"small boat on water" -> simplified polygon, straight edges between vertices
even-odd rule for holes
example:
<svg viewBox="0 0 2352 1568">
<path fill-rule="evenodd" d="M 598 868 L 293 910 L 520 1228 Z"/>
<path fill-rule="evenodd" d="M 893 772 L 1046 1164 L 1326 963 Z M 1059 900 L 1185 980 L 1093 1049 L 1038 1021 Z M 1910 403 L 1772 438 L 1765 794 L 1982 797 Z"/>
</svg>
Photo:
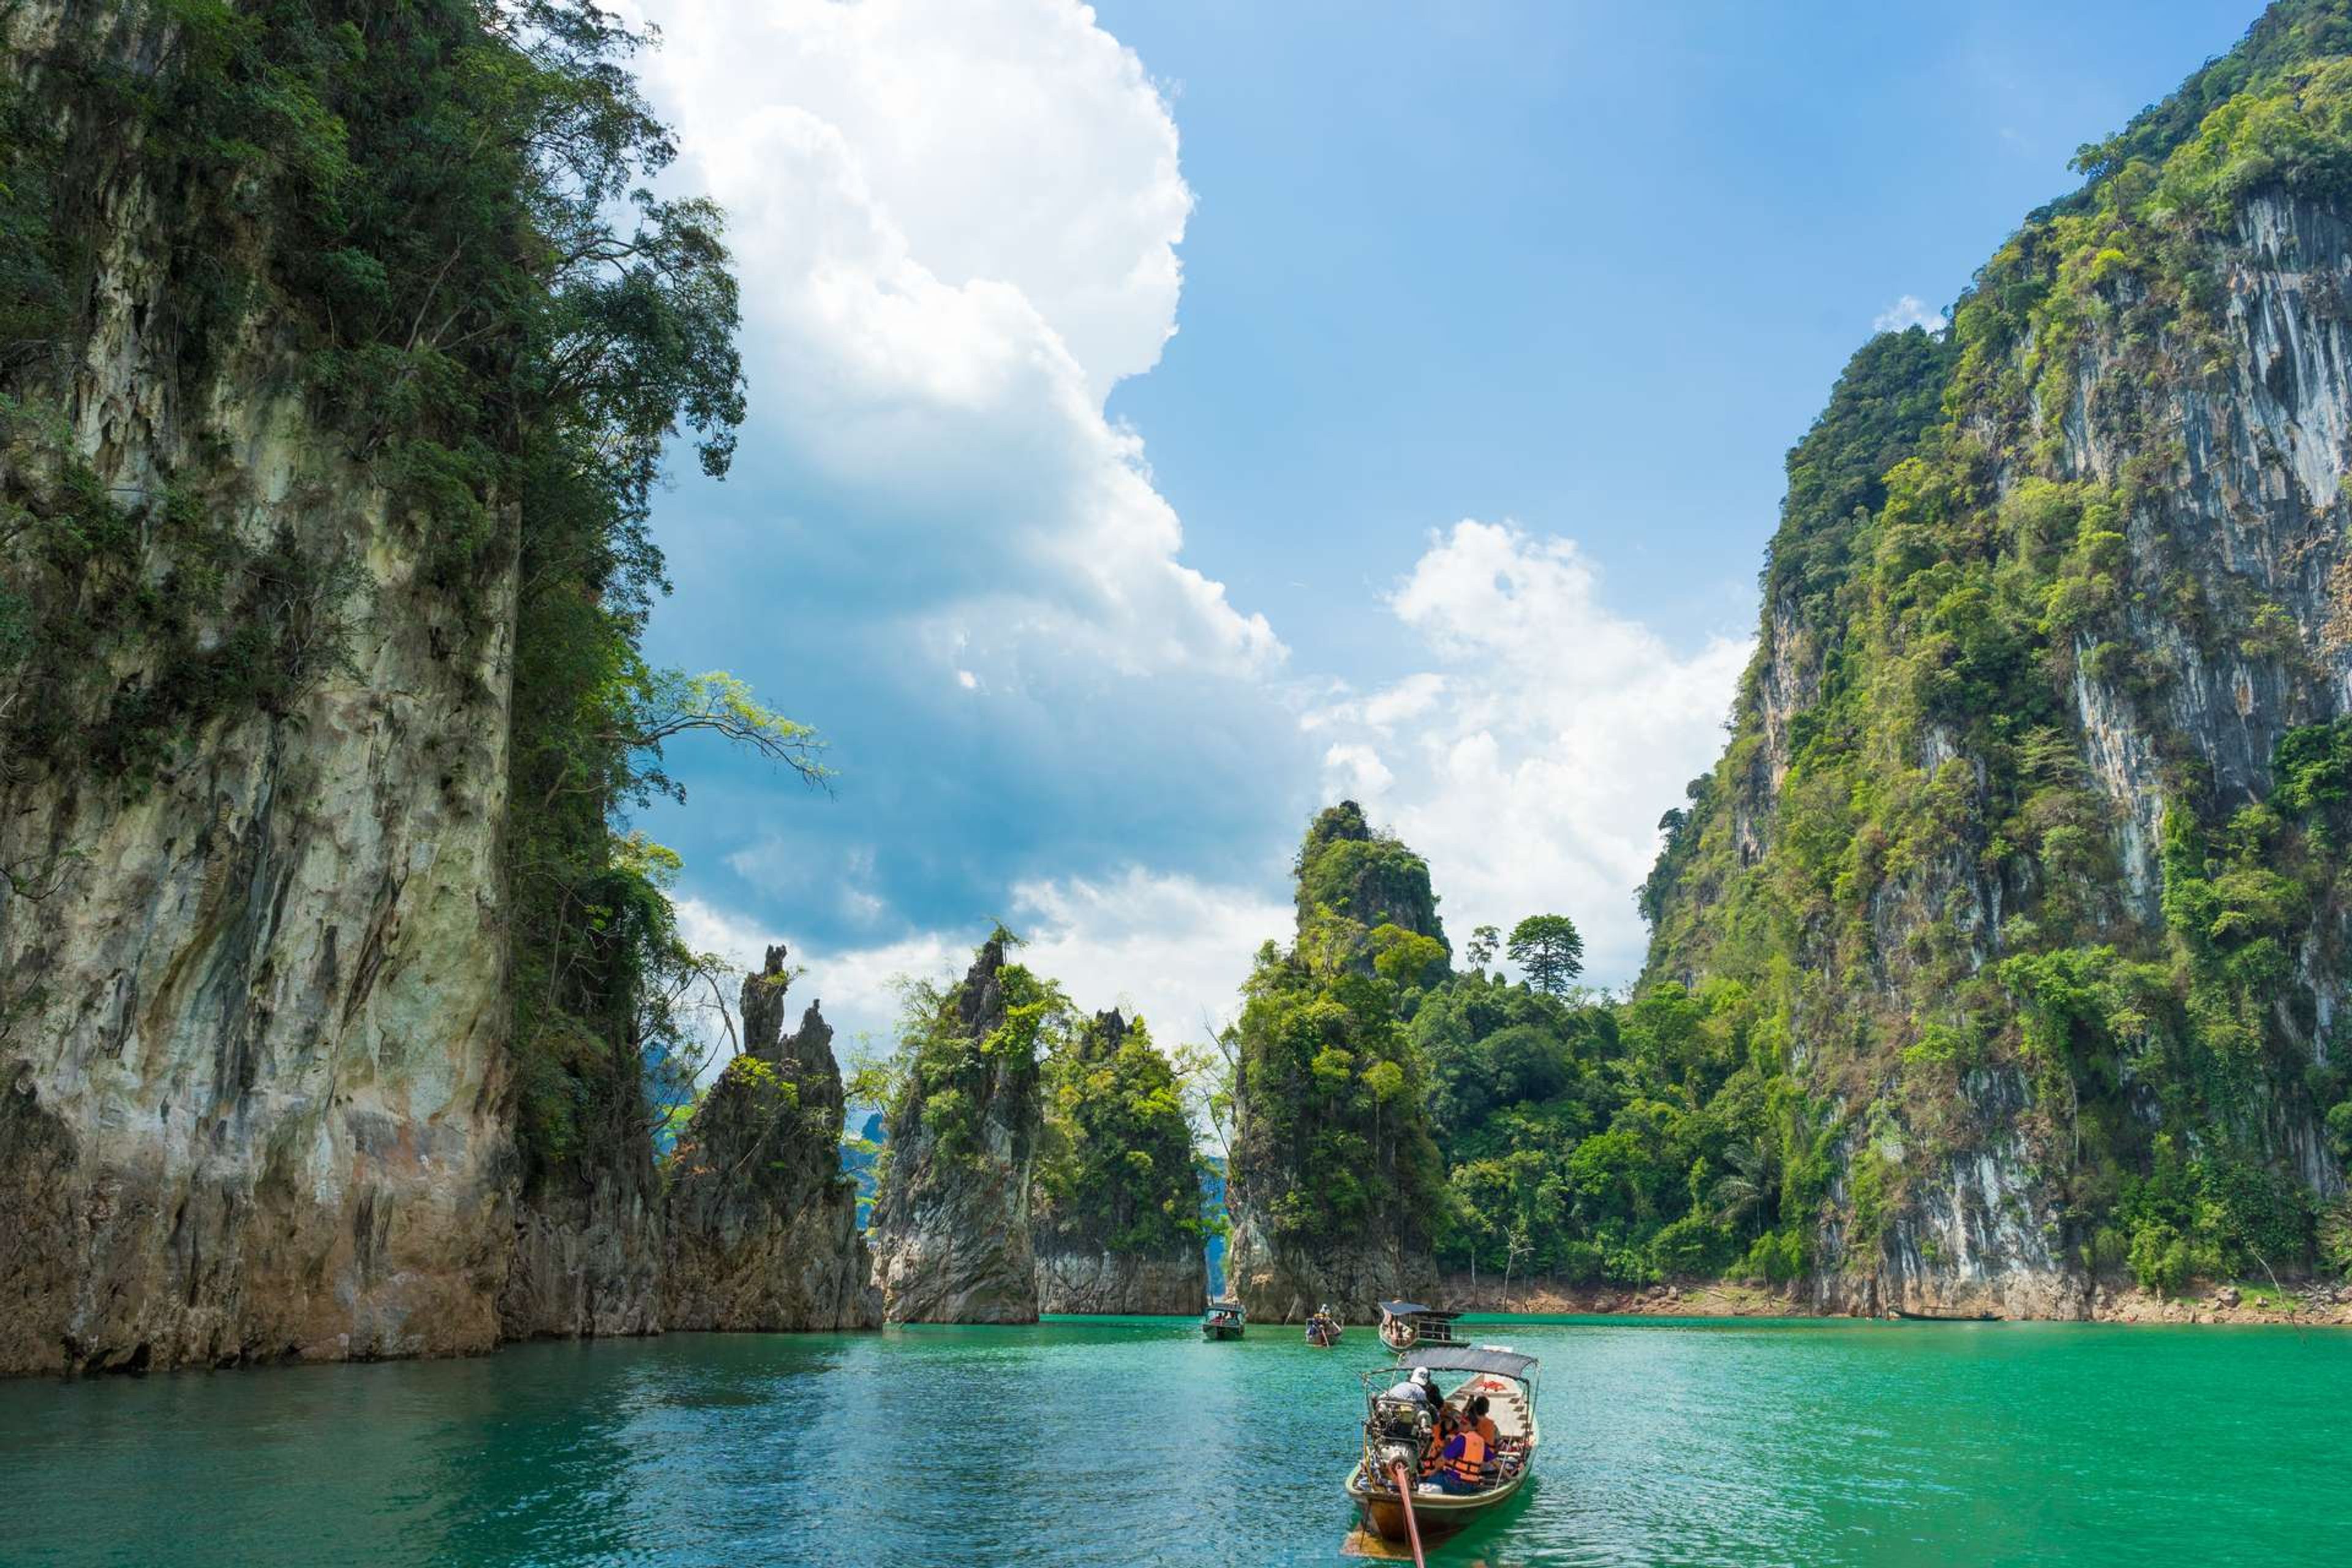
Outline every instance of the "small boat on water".
<svg viewBox="0 0 2352 1568">
<path fill-rule="evenodd" d="M 1238 1300 L 1228 1298 L 1211 1301 L 1202 1321 L 1202 1329 L 1204 1338 L 1212 1341 L 1238 1340 L 1244 1336 L 1245 1313 L 1243 1305 Z"/>
<path fill-rule="evenodd" d="M 1391 1396 L 1391 1386 L 1406 1372 L 1406 1361 L 1361 1374 L 1367 1397 L 1360 1457 L 1346 1477 L 1345 1489 L 1360 1510 L 1367 1530 L 1389 1542 L 1414 1541 L 1456 1529 L 1519 1494 L 1531 1475 L 1540 1436 L 1536 1409 L 1537 1359 L 1492 1344 L 1418 1348 L 1406 1360 L 1433 1375 L 1461 1372 L 1471 1375 L 1444 1395 L 1444 1404 L 1463 1411 L 1475 1395 L 1486 1395 L 1496 1436 L 1485 1481 L 1469 1491 L 1447 1491 L 1423 1472 L 1435 1426 L 1433 1412 L 1419 1399 Z M 1406 1485 L 1401 1491 L 1397 1477 L 1401 1467 Z"/>
<path fill-rule="evenodd" d="M 1338 1318 L 1326 1310 L 1321 1310 L 1308 1318 L 1305 1330 L 1305 1341 L 1309 1346 L 1317 1348 L 1328 1348 L 1337 1344 L 1342 1336 L 1344 1329 Z"/>
<path fill-rule="evenodd" d="M 1378 1331 L 1384 1345 L 1401 1354 L 1421 1345 L 1458 1345 L 1465 1342 L 1456 1335 L 1455 1321 L 1462 1314 L 1406 1301 L 1380 1302 L 1381 1319 Z"/>
<path fill-rule="evenodd" d="M 2000 1321 L 1997 1314 L 1990 1311 L 1957 1312 L 1918 1311 L 1898 1309 L 1892 1313 L 1895 1318 L 1906 1321 L 1958 1322 L 1994 1321 Z"/>
</svg>

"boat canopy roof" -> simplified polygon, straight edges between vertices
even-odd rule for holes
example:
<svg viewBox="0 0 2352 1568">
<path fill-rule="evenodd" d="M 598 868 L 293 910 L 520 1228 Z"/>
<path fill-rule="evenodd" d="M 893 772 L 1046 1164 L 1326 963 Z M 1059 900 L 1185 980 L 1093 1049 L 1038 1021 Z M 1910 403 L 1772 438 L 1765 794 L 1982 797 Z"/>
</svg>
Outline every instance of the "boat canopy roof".
<svg viewBox="0 0 2352 1568">
<path fill-rule="evenodd" d="M 1383 1312 L 1393 1318 L 1419 1317 L 1449 1320 L 1460 1317 L 1461 1312 L 1432 1308 L 1421 1304 L 1401 1301 L 1385 1301 L 1379 1304 Z"/>
<path fill-rule="evenodd" d="M 1402 1354 L 1400 1364 L 1428 1368 L 1432 1373 L 1449 1371 L 1490 1373 L 1524 1382 L 1529 1370 L 1538 1365 L 1538 1358 L 1497 1347 L 1464 1345 L 1417 1347 Z"/>
</svg>

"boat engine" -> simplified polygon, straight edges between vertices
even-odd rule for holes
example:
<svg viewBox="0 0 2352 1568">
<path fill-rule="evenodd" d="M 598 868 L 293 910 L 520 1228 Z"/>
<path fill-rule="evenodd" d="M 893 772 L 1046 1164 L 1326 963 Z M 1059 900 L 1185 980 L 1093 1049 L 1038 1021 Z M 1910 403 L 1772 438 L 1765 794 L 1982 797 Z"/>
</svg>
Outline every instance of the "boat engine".
<svg viewBox="0 0 2352 1568">
<path fill-rule="evenodd" d="M 1422 1401 L 1382 1396 L 1375 1398 L 1366 1424 L 1364 1448 L 1371 1475 L 1385 1483 L 1394 1466 L 1402 1463 L 1408 1476 L 1419 1476 L 1423 1453 L 1426 1451 L 1433 1429 L 1431 1415 Z"/>
</svg>

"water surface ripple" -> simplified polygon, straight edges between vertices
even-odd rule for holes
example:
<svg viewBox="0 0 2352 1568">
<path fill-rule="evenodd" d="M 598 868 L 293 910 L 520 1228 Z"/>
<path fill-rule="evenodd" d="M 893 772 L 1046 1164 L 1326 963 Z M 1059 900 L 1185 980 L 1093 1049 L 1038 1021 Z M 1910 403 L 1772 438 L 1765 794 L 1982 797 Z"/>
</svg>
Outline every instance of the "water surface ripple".
<svg viewBox="0 0 2352 1568">
<path fill-rule="evenodd" d="M 1339 1562 L 1351 1521 L 1337 1484 L 1354 1452 L 1358 1370 L 1379 1360 L 1367 1331 L 1328 1353 L 1272 1328 L 1219 1345 L 1174 1320 L 1086 1320 L 1021 1329 L 916 1329 L 864 1336 L 709 1336 L 515 1347 L 486 1359 L 0 1385 L 0 1563 L 15 1566 L 362 1563 L 393 1564 L 1316 1564 Z M 1985 1324 L 1538 1322 L 1473 1322 L 1473 1334 L 1542 1355 L 1545 1451 L 1531 1494 L 1432 1557 L 1447 1564 L 2341 1564 L 2352 1520 L 2352 1331 Z"/>
</svg>

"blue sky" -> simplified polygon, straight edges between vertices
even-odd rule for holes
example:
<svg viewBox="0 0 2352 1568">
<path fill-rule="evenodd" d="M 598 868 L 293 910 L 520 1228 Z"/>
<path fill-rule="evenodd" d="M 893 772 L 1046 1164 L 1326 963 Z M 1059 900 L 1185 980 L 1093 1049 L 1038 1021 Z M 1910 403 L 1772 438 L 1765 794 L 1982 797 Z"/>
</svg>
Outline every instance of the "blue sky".
<svg viewBox="0 0 2352 1568">
<path fill-rule="evenodd" d="M 2258 7 L 2242 3 L 1915 5 L 1242 5 L 1233 0 L 1111 0 L 1090 12 L 1046 0 L 654 0 L 667 39 L 647 79 L 681 133 L 681 181 L 713 192 L 734 213 L 753 412 L 730 481 L 680 478 L 656 516 L 677 584 L 649 637 L 659 661 L 733 670 L 829 737 L 839 784 L 830 799 L 709 747 L 676 755 L 692 798 L 645 824 L 684 853 L 689 931 L 739 958 L 782 938 L 811 970 L 804 984 L 851 1033 L 887 1026 L 891 973 L 937 972 L 1004 918 L 1087 1005 L 1139 1005 L 1170 1040 L 1227 1011 L 1256 943 L 1283 933 L 1289 851 L 1316 805 L 1350 792 L 1430 857 L 1451 928 L 1561 909 L 1587 929 L 1596 982 L 1632 979 L 1643 936 L 1630 900 L 1680 782 L 1710 764 L 1754 616 L 1754 579 L 1780 493 L 1780 462 L 1873 323 L 1940 310 L 2027 209 L 2067 188 L 2066 158 L 2236 40 Z"/>
</svg>

